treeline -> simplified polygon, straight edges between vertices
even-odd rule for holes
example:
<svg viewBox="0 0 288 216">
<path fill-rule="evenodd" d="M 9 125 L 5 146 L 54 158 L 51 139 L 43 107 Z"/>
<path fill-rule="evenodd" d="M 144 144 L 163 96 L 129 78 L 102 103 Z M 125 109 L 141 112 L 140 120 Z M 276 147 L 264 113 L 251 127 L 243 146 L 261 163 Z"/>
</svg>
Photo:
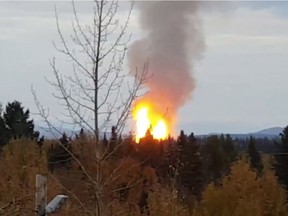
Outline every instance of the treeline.
<svg viewBox="0 0 288 216">
<path fill-rule="evenodd" d="M 170 137 L 165 140 L 155 140 L 149 130 L 137 145 L 134 141 L 133 136 L 123 137 L 117 133 L 115 127 L 111 127 L 111 137 L 104 137 L 100 142 L 96 143 L 94 137 L 82 130 L 73 137 L 67 137 L 65 132 L 59 140 L 39 140 L 39 133 L 34 130 L 33 120 L 29 119 L 29 110 L 25 110 L 18 101 L 8 104 L 1 114 L 0 120 L 1 124 L 0 137 L 5 137 L 1 148 L 0 167 L 0 215 L 32 215 L 34 206 L 35 180 L 36 172 L 48 176 L 48 200 L 58 193 L 66 193 L 71 198 L 67 205 L 58 215 L 95 215 L 95 205 L 104 205 L 102 215 L 157 215 L 203 216 L 246 215 L 288 215 L 287 207 L 288 163 L 288 126 L 284 129 L 280 140 L 276 145 L 278 151 L 274 154 L 263 154 L 257 150 L 257 139 L 250 137 L 245 148 L 239 148 L 239 140 L 234 140 L 228 135 L 214 135 L 199 139 L 193 133 L 187 134 L 183 131 L 175 138 Z M 103 152 L 101 161 L 95 159 L 99 149 Z M 13 121 L 7 117 L 13 115 Z M 100 196 L 102 204 L 98 204 Z"/>
</svg>

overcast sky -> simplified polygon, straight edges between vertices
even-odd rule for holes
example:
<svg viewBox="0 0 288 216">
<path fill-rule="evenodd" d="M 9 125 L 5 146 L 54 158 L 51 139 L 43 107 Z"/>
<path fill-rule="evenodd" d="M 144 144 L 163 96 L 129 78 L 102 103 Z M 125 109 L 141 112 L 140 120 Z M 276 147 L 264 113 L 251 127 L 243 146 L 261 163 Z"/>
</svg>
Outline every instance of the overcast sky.
<svg viewBox="0 0 288 216">
<path fill-rule="evenodd" d="M 179 114 L 179 122 L 178 127 L 187 131 L 193 131 L 198 134 L 211 132 L 240 133 L 257 131 L 264 128 L 276 126 L 284 126 L 288 124 L 288 23 L 288 2 L 237 2 L 232 4 L 218 3 L 212 3 L 199 12 L 205 37 L 206 49 L 202 59 L 198 64 L 194 75 L 196 79 L 197 85 L 190 102 L 183 106 Z M 43 77 L 49 77 L 52 71 L 48 61 L 54 56 L 58 57 L 58 65 L 65 71 L 67 61 L 59 56 L 53 47 L 52 41 L 58 41 L 54 12 L 55 4 L 59 13 L 59 19 L 64 32 L 69 36 L 72 10 L 70 2 L 30 2 L 0 2 L 0 100 L 3 104 L 15 100 L 21 101 L 32 113 L 36 111 L 31 92 L 31 84 L 35 88 L 43 105 L 50 107 L 51 113 L 55 115 L 59 113 L 59 106 L 52 96 L 52 90 Z M 137 20 L 138 11 L 134 9 L 128 30 L 133 33 L 132 41 L 141 36 Z M 77 2 L 82 22 L 89 22 L 91 15 L 88 2 Z M 125 16 L 126 12 L 125 5 L 119 14 Z"/>
</svg>

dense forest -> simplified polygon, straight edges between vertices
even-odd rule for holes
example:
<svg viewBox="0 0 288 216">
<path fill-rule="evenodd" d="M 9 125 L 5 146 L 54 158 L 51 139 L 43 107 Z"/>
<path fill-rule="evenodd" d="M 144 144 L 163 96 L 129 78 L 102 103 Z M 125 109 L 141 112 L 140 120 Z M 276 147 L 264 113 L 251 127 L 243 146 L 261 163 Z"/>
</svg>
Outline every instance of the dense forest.
<svg viewBox="0 0 288 216">
<path fill-rule="evenodd" d="M 73 137 L 69 137 L 64 133 L 60 139 L 44 139 L 34 128 L 34 122 L 30 117 L 29 110 L 24 108 L 20 102 L 14 101 L 1 110 L 0 121 L 1 165 L 0 190 L 0 215 L 33 215 L 35 211 L 35 174 L 45 175 L 48 179 L 48 196 L 49 200 L 57 194 L 65 194 L 69 196 L 69 200 L 65 205 L 56 215 L 98 215 L 96 206 L 101 206 L 101 215 L 183 215 L 204 216 L 235 215 L 249 215 L 253 216 L 274 215 L 288 215 L 287 204 L 288 168 L 288 126 L 284 129 L 280 136 L 279 140 L 265 140 L 265 145 L 271 145 L 276 151 L 261 152 L 257 147 L 264 140 L 252 138 L 245 140 L 233 139 L 228 135 L 215 135 L 198 138 L 193 133 L 187 134 L 182 130 L 176 138 L 170 137 L 165 140 L 155 140 L 149 130 L 139 143 L 135 143 L 133 136 L 123 136 L 117 133 L 115 126 L 111 128 L 111 137 L 101 139 L 97 144 L 94 137 L 82 130 Z M 97 152 L 94 145 L 101 146 L 102 156 L 100 161 L 96 160 Z"/>
</svg>

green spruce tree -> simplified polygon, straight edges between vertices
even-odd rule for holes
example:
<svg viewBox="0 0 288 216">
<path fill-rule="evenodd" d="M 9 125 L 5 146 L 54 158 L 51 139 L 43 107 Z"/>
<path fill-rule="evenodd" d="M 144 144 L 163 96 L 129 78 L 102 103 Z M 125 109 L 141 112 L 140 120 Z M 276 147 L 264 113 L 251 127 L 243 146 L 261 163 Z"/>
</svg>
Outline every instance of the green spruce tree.
<svg viewBox="0 0 288 216">
<path fill-rule="evenodd" d="M 188 196 L 192 194 L 197 197 L 199 197 L 202 189 L 203 181 L 202 162 L 199 150 L 199 146 L 193 132 L 188 138 L 182 130 L 178 138 L 179 155 L 180 165 L 178 182 L 181 190 L 183 194 L 182 195 L 184 199 Z"/>
<path fill-rule="evenodd" d="M 9 138 L 19 139 L 20 138 L 24 137 L 34 139 L 38 139 L 39 135 L 39 131 L 34 131 L 34 121 L 29 119 L 30 117 L 30 112 L 28 108 L 25 112 L 20 102 L 16 101 L 13 102 L 8 104 L 3 115 L 5 124 L 8 132 Z"/>
<path fill-rule="evenodd" d="M 118 134 L 115 126 L 112 126 L 111 131 L 111 136 L 109 144 L 109 152 L 115 151 L 116 147 L 117 149 L 118 141 Z"/>
<path fill-rule="evenodd" d="M 212 135 L 208 137 L 207 137 L 203 146 L 203 156 L 204 160 L 203 161 L 205 169 L 205 174 L 207 182 L 205 183 L 209 183 L 211 181 L 218 182 L 221 178 L 222 176 L 225 172 L 227 168 L 227 157 L 223 148 L 222 141 L 226 141 L 223 135 L 223 139 L 217 135 Z"/>
<path fill-rule="evenodd" d="M 6 127 L 4 119 L 2 115 L 2 107 L 0 103 L 0 147 L 1 147 L 7 144 L 9 140 L 8 131 Z"/>
<path fill-rule="evenodd" d="M 223 146 L 223 148 L 225 152 L 225 153 L 227 156 L 228 161 L 227 161 L 229 168 L 231 164 L 231 163 L 235 162 L 235 161 L 237 157 L 237 152 L 234 145 L 232 137 L 228 134 L 225 137 L 224 143 L 222 144 Z"/>
<path fill-rule="evenodd" d="M 259 152 L 257 151 L 256 147 L 256 143 L 255 139 L 251 136 L 250 137 L 248 148 L 248 154 L 250 162 L 250 166 L 251 168 L 256 170 L 258 174 L 258 175 L 262 175 L 263 170 L 263 166 L 261 156 Z"/>
<path fill-rule="evenodd" d="M 287 173 L 288 167 L 288 126 L 286 126 L 283 130 L 281 134 L 280 132 L 281 142 L 279 143 L 277 143 L 278 148 L 278 152 L 275 155 L 276 164 L 275 165 L 275 171 L 278 178 L 281 184 L 283 184 L 286 188 L 288 191 L 288 171 Z"/>
</svg>

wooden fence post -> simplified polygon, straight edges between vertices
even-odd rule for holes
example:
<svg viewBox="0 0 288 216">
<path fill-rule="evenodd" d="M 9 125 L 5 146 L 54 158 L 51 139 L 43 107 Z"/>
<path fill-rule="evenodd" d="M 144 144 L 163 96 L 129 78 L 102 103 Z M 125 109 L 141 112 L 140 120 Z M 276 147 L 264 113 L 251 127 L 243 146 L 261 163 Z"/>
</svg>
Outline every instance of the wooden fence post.
<svg viewBox="0 0 288 216">
<path fill-rule="evenodd" d="M 36 187 L 35 200 L 36 200 L 35 204 L 36 216 L 45 216 L 45 208 L 47 204 L 47 179 L 46 177 L 39 174 L 36 174 Z"/>
</svg>

